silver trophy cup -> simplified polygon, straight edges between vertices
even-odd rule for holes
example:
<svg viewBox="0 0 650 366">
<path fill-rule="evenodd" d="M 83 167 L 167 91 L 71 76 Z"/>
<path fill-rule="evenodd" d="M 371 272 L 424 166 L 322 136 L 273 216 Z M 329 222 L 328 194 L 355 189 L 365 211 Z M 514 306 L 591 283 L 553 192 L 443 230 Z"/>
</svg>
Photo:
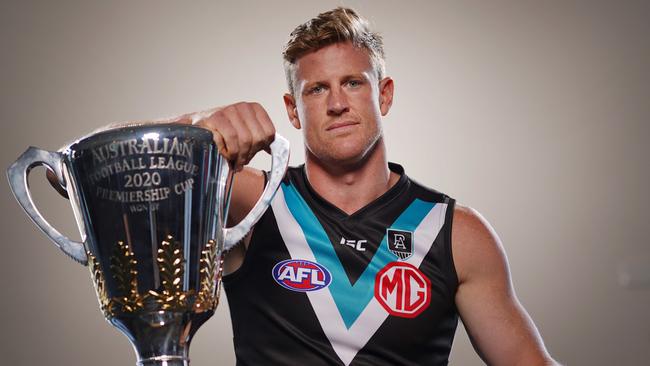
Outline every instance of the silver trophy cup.
<svg viewBox="0 0 650 366">
<path fill-rule="evenodd" d="M 137 354 L 137 365 L 189 365 L 189 344 L 195 332 L 212 315 L 218 303 L 222 266 L 222 253 L 243 239 L 267 208 L 286 171 L 289 153 L 288 141 L 277 135 L 271 146 L 272 166 L 263 194 L 251 211 L 240 223 L 231 228 L 225 228 L 233 174 L 224 158 L 218 153 L 210 131 L 189 125 L 159 124 L 124 127 L 100 132 L 78 140 L 58 152 L 51 152 L 31 147 L 9 167 L 7 173 L 14 195 L 35 224 L 64 252 L 78 262 L 89 267 L 101 309 L 106 319 L 129 338 Z M 60 186 L 68 196 L 81 234 L 82 242 L 73 241 L 61 234 L 45 220 L 33 204 L 27 181 L 31 168 L 45 165 L 56 177 Z"/>
</svg>

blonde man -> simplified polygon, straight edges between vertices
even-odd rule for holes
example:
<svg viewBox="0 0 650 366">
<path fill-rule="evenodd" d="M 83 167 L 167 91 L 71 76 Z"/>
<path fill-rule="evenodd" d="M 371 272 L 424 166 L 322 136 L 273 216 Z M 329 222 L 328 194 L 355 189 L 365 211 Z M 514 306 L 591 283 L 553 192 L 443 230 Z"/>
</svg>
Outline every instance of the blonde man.
<svg viewBox="0 0 650 366">
<path fill-rule="evenodd" d="M 408 177 L 401 166 L 388 162 L 382 131 L 382 119 L 391 109 L 394 90 L 392 78 L 385 76 L 382 38 L 368 29 L 368 23 L 351 9 L 335 8 L 295 28 L 283 53 L 289 92 L 283 96 L 291 125 L 303 131 L 306 164 L 290 169 L 271 206 L 247 240 L 227 254 L 225 283 L 233 324 L 237 365 L 447 365 L 459 315 L 484 362 L 495 365 L 554 365 L 534 325 L 514 295 L 505 254 L 495 231 L 475 210 L 459 205 L 446 195 L 418 184 Z M 230 216 L 239 221 L 254 204 L 264 185 L 264 173 L 244 167 L 256 153 L 269 146 L 276 129 L 261 105 L 255 103 L 239 103 L 180 118 L 213 131 L 222 153 L 239 169 Z"/>
</svg>

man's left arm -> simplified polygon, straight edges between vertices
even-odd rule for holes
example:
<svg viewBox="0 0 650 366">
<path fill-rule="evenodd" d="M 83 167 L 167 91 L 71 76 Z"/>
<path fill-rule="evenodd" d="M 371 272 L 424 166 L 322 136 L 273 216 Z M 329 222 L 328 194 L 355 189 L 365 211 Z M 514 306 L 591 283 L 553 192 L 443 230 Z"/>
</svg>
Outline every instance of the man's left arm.
<svg viewBox="0 0 650 366">
<path fill-rule="evenodd" d="M 455 299 L 459 313 L 474 347 L 484 361 L 490 365 L 524 365 L 528 366 L 545 365 L 558 365 L 549 355 L 533 322 L 517 299 L 512 285 L 506 256 L 498 237 L 487 221 L 472 209 L 457 205 L 454 214 L 452 233 L 452 250 L 459 281 L 459 285 Z"/>
</svg>

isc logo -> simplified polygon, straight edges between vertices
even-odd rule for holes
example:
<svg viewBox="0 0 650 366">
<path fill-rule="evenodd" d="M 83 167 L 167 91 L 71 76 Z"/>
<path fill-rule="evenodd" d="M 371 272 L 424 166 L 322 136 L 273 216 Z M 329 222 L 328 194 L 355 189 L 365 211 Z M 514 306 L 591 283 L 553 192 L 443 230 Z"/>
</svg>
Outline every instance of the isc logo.
<svg viewBox="0 0 650 366">
<path fill-rule="evenodd" d="M 385 310 L 392 315 L 407 318 L 414 318 L 429 306 L 431 294 L 431 285 L 429 279 L 413 265 L 403 262 L 391 262 L 376 275 L 375 284 L 375 297 Z"/>
<path fill-rule="evenodd" d="M 317 290 L 326 287 L 330 284 L 332 277 L 329 271 L 320 264 L 306 260 L 296 260 L 290 259 L 278 263 L 274 266 L 272 271 L 273 277 L 278 284 L 287 289 L 294 291 L 304 292 Z"/>
<path fill-rule="evenodd" d="M 342 245 L 346 245 L 356 249 L 358 251 L 366 251 L 365 244 L 367 244 L 367 240 L 354 240 L 346 239 L 342 236 L 340 243 Z"/>
</svg>

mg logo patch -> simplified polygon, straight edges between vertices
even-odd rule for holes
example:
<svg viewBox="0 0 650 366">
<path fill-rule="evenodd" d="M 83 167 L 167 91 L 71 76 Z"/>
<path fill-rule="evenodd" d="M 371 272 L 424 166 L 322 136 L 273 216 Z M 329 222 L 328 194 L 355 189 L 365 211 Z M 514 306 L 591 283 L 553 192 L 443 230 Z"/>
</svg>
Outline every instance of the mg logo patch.
<svg viewBox="0 0 650 366">
<path fill-rule="evenodd" d="M 395 255 L 401 260 L 404 260 L 408 258 L 413 255 L 412 236 L 412 232 L 408 231 L 399 230 L 391 229 L 387 229 L 387 239 L 389 251 Z"/>
<path fill-rule="evenodd" d="M 409 318 L 413 318 L 417 316 L 429 306 L 431 297 L 431 284 L 428 278 L 417 268 L 409 263 L 401 262 L 391 262 L 376 274 L 374 296 L 382 306 L 389 314 L 400 317 Z"/>
<path fill-rule="evenodd" d="M 331 273 L 323 266 L 317 263 L 306 260 L 296 260 L 290 259 L 279 262 L 273 267 L 272 274 L 276 282 L 283 287 L 290 290 L 300 292 L 305 292 L 318 290 L 328 286 L 331 282 L 332 278 Z"/>
</svg>

